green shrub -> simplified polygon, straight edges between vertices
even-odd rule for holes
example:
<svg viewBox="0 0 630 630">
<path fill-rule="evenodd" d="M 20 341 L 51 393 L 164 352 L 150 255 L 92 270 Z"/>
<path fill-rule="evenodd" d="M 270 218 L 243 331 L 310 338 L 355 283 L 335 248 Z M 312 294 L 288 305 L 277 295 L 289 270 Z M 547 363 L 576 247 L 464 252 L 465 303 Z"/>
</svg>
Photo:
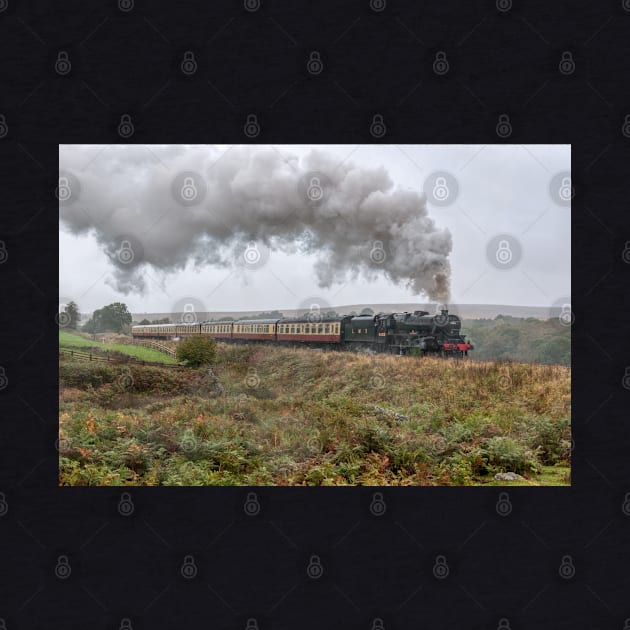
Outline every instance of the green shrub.
<svg viewBox="0 0 630 630">
<path fill-rule="evenodd" d="M 210 337 L 190 337 L 180 342 L 177 347 L 176 352 L 177 360 L 191 367 L 199 367 L 205 365 L 209 365 L 214 362 L 216 354 L 216 341 Z"/>
<path fill-rule="evenodd" d="M 439 463 L 438 468 L 441 480 L 449 485 L 468 486 L 473 484 L 475 475 L 474 466 L 470 459 L 465 455 L 458 453 L 452 455 Z"/>
<path fill-rule="evenodd" d="M 79 362 L 66 362 L 64 361 L 59 363 L 59 374 L 60 384 L 73 387 L 86 388 L 89 386 L 98 386 L 106 383 L 110 383 L 114 382 L 118 375 L 119 371 L 114 367 L 103 363 Z"/>
<path fill-rule="evenodd" d="M 487 459 L 488 465 L 494 468 L 505 472 L 526 473 L 535 473 L 540 471 L 540 466 L 535 453 L 524 445 L 520 444 L 511 437 L 501 436 L 498 436 L 487 439 L 482 445 L 482 451 Z"/>
<path fill-rule="evenodd" d="M 541 462 L 545 464 L 553 465 L 561 461 L 567 461 L 570 456 L 571 445 L 570 440 L 570 419 L 567 417 L 556 420 L 552 419 L 547 416 L 534 416 L 528 419 L 529 436 L 528 443 L 531 448 L 539 450 Z"/>
<path fill-rule="evenodd" d="M 386 454 L 390 451 L 394 444 L 394 439 L 387 427 L 377 425 L 373 426 L 369 426 L 359 431 L 358 435 L 361 446 L 365 453 L 373 452 Z"/>
</svg>

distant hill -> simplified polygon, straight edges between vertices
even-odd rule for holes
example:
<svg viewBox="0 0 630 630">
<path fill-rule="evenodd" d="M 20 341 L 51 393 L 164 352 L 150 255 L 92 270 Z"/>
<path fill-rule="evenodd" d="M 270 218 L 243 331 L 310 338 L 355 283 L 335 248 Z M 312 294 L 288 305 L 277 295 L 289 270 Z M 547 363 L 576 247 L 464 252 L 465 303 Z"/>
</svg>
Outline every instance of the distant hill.
<svg viewBox="0 0 630 630">
<path fill-rule="evenodd" d="M 502 315 L 521 318 L 527 318 L 546 319 L 550 317 L 550 307 L 509 305 L 458 304 L 449 306 L 450 312 L 456 314 L 462 319 L 493 319 L 498 315 Z M 352 312 L 360 313 L 364 308 L 371 308 L 375 313 L 382 312 L 401 312 L 419 310 L 425 310 L 431 313 L 436 313 L 436 304 L 403 303 L 393 304 L 367 304 L 342 305 L 322 308 L 323 311 L 334 310 L 341 314 L 348 314 Z M 223 317 L 246 318 L 258 315 L 264 309 L 244 311 L 211 311 L 196 314 L 199 319 L 219 319 Z M 143 319 L 154 320 L 169 317 L 173 320 L 180 317 L 181 313 L 158 312 L 144 313 L 137 312 L 132 314 L 135 322 Z M 278 308 L 287 317 L 296 316 L 299 312 L 294 308 Z"/>
</svg>

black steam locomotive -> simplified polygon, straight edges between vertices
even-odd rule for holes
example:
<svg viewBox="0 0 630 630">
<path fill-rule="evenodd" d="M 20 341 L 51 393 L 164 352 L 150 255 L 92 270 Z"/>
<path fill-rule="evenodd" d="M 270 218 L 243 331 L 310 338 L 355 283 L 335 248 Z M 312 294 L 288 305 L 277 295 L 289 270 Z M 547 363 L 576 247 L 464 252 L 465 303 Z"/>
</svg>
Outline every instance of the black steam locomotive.
<svg viewBox="0 0 630 630">
<path fill-rule="evenodd" d="M 311 311 L 301 317 L 276 319 L 246 319 L 235 321 L 197 322 L 195 314 L 191 312 L 182 313 L 182 322 L 174 324 L 139 325 L 131 327 L 133 338 L 173 339 L 194 336 L 211 336 L 221 341 L 238 342 L 275 343 L 281 345 L 319 347 L 405 354 L 431 354 L 465 356 L 473 347 L 461 334 L 461 320 L 455 315 L 449 314 L 447 309 L 442 309 L 439 314 L 432 316 L 426 311 L 421 311 L 327 318 L 320 315 L 319 311 Z"/>
</svg>

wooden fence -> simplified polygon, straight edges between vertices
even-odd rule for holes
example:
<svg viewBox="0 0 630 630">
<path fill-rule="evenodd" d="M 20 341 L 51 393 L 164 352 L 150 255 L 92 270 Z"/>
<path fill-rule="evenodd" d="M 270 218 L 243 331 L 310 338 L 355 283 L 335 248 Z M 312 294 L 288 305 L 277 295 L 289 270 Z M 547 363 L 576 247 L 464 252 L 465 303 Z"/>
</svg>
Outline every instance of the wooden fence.
<svg viewBox="0 0 630 630">
<path fill-rule="evenodd" d="M 105 363 L 132 363 L 136 365 L 152 366 L 181 369 L 184 366 L 178 365 L 168 364 L 157 362 L 146 361 L 130 356 L 121 357 L 120 355 L 116 356 L 111 356 L 105 351 L 102 353 L 98 353 L 87 350 L 83 350 L 65 347 L 59 347 L 59 355 L 81 360 Z"/>
<path fill-rule="evenodd" d="M 133 344 L 152 348 L 161 352 L 173 358 L 176 358 L 176 350 L 164 344 L 154 340 L 135 338 Z"/>
</svg>

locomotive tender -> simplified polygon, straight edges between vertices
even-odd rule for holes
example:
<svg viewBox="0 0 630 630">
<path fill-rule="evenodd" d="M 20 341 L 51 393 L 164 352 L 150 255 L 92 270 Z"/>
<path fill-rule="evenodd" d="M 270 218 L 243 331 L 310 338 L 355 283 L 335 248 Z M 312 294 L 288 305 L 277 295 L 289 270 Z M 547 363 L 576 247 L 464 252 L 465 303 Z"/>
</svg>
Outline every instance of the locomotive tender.
<svg viewBox="0 0 630 630">
<path fill-rule="evenodd" d="M 419 311 L 399 313 L 380 313 L 375 315 L 343 316 L 332 318 L 322 317 L 319 312 L 311 312 L 301 317 L 274 319 L 246 319 L 235 321 L 201 322 L 186 322 L 187 316 L 194 319 L 194 313 L 184 313 L 180 324 L 137 325 L 132 327 L 132 337 L 139 338 L 169 339 L 196 336 L 210 336 L 220 341 L 239 342 L 274 343 L 280 345 L 318 347 L 327 347 L 336 349 L 367 350 L 400 354 L 434 354 L 458 356 L 465 356 L 474 347 L 461 334 L 461 320 L 455 315 L 449 314 L 447 309 L 442 309 L 439 315 L 432 316 L 426 311 Z"/>
</svg>

